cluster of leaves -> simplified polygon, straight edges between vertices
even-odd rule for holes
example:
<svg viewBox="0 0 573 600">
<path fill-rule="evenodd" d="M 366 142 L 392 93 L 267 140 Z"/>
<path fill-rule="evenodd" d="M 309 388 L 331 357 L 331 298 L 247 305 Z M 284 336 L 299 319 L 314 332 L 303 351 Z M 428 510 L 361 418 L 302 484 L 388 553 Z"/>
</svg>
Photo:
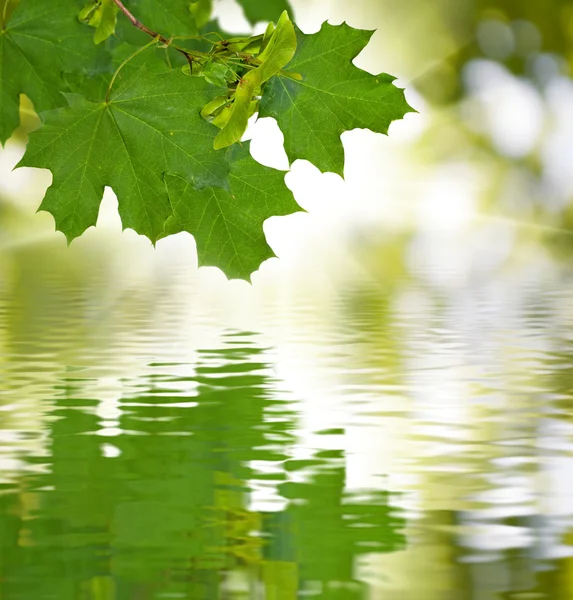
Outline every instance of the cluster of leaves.
<svg viewBox="0 0 573 600">
<path fill-rule="evenodd" d="M 4 143 L 19 123 L 19 96 L 26 93 L 42 118 L 43 126 L 33 134 L 21 165 L 51 169 L 54 177 L 40 208 L 53 214 L 57 228 L 71 241 L 95 223 L 105 185 L 117 193 L 122 224 L 152 240 L 185 230 L 195 236 L 200 264 L 218 266 L 230 277 L 247 278 L 271 253 L 261 227 L 268 217 L 293 213 L 299 208 L 284 181 L 285 173 L 259 164 L 250 156 L 248 143 L 240 143 L 252 115 L 275 117 L 283 133 L 288 160 L 308 159 L 322 170 L 343 174 L 344 154 L 340 136 L 345 131 L 360 127 L 386 134 L 389 124 L 410 110 L 400 89 L 394 87 L 391 75 L 370 75 L 351 63 L 367 44 L 372 32 L 325 24 L 317 34 L 305 35 L 291 22 L 287 0 L 239 0 L 250 22 L 270 21 L 264 35 L 229 38 L 212 19 L 212 0 L 74 0 L 0 0 L 0 143 Z"/>
</svg>

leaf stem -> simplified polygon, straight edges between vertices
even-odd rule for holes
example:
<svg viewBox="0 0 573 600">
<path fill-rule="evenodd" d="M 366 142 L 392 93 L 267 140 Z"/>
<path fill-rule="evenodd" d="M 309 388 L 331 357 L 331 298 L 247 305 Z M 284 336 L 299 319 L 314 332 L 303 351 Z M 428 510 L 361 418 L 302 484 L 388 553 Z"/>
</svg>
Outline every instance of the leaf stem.
<svg viewBox="0 0 573 600">
<path fill-rule="evenodd" d="M 125 65 L 128 63 L 138 55 L 147 49 L 161 40 L 161 36 L 158 34 L 155 38 L 137 50 L 124 60 L 119 66 L 114 73 L 107 90 L 105 103 L 109 103 L 109 99 L 113 85 L 118 75 Z"/>
<path fill-rule="evenodd" d="M 10 0 L 5 0 L 3 7 L 2 16 L 2 21 L 1 25 L 2 25 L 1 29 L 4 31 L 6 29 L 7 21 L 7 15 L 8 7 L 10 3 Z"/>
<path fill-rule="evenodd" d="M 204 38 L 211 43 L 214 43 L 212 42 L 207 37 L 207 36 L 212 35 L 218 36 L 219 40 L 222 41 L 225 39 L 219 32 L 215 31 L 211 32 L 206 32 L 202 37 Z"/>
<path fill-rule="evenodd" d="M 207 37 L 207 35 L 213 35 L 211 34 L 219 35 L 221 35 L 216 32 L 211 32 L 213 33 L 208 33 L 204 35 L 190 36 L 174 36 L 169 39 L 174 40 L 202 40 L 214 45 L 214 42 Z"/>
</svg>

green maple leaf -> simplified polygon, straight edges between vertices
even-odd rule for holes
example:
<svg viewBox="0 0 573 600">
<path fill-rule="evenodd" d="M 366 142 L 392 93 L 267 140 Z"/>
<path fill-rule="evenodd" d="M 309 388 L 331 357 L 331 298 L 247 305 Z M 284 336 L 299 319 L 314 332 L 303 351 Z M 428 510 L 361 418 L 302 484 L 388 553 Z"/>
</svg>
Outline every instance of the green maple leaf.
<svg viewBox="0 0 573 600">
<path fill-rule="evenodd" d="M 373 75 L 353 66 L 352 61 L 364 48 L 374 32 L 355 29 L 345 24 L 335 27 L 325 22 L 320 31 L 309 36 L 297 30 L 297 53 L 285 70 L 301 75 L 300 79 L 279 75 L 268 82 L 261 103 L 260 115 L 275 117 L 285 137 L 285 149 L 291 162 L 297 159 L 309 160 L 322 171 L 331 171 L 342 175 L 344 167 L 344 150 L 340 137 L 343 132 L 357 128 L 366 128 L 378 133 L 386 133 L 391 122 L 401 118 L 412 110 L 407 103 L 402 90 L 393 85 L 395 78 L 387 74 Z"/>
<path fill-rule="evenodd" d="M 103 55 L 94 44 L 88 28 L 78 22 L 78 14 L 81 4 L 73 0 L 22 0 L 13 11 L 0 31 L 0 143 L 4 143 L 19 124 L 19 95 L 24 92 L 32 101 L 37 111 L 52 109 L 65 103 L 60 91 L 67 89 L 62 74 L 67 71 L 89 73 L 95 71 Z"/>
<path fill-rule="evenodd" d="M 196 232 L 198 249 L 203 249 L 203 236 L 214 236 L 205 247 L 210 249 L 220 232 L 215 221 L 220 219 L 207 208 L 213 195 L 222 199 L 226 189 L 235 196 L 234 201 L 245 206 L 253 202 L 251 191 L 246 184 L 239 186 L 240 176 L 230 176 L 238 167 L 233 165 L 233 154 L 213 150 L 213 141 L 219 130 L 200 117 L 200 111 L 206 102 L 223 91 L 200 78 L 186 76 L 179 70 L 170 70 L 162 62 L 147 59 L 140 68 L 121 71 L 108 101 L 92 102 L 79 95 L 67 95 L 69 106 L 43 114 L 44 125 L 33 134 L 21 166 L 48 168 L 53 172 L 53 182 L 39 208 L 54 215 L 57 228 L 71 241 L 96 223 L 104 187 L 111 186 L 117 195 L 122 225 L 146 236 L 154 242 L 164 234 L 165 223 L 172 211 L 165 180 L 165 173 L 174 173 L 199 191 L 177 202 L 179 215 L 183 209 L 182 202 L 190 202 L 189 210 L 205 215 L 204 228 Z M 250 157 L 237 157 L 245 176 L 256 171 L 262 194 L 278 199 L 280 187 L 285 198 L 293 199 L 283 182 L 279 184 L 275 171 L 256 164 Z M 249 275 L 223 256 L 219 266 L 231 268 L 231 274 Z M 207 223 L 211 217 L 214 221 L 210 228 Z M 264 203 L 258 205 L 263 214 Z M 221 188 L 216 191 L 205 188 Z"/>
<path fill-rule="evenodd" d="M 180 177 L 166 174 L 166 182 L 174 214 L 166 223 L 166 233 L 171 234 L 186 231 L 195 236 L 200 266 L 218 266 L 230 277 L 246 279 L 264 260 L 275 256 L 265 239 L 262 224 L 268 217 L 286 215 L 300 210 L 291 193 L 284 185 L 285 173 L 262 166 L 251 158 L 246 143 L 241 147 L 236 146 L 229 150 L 231 168 L 229 176 L 229 190 L 210 188 L 199 191 Z"/>
<path fill-rule="evenodd" d="M 212 145 L 217 130 L 200 117 L 199 109 L 207 100 L 221 91 L 199 78 L 188 77 L 177 71 L 153 64 L 155 71 L 145 64 L 136 70 L 129 70 L 126 77 L 119 76 L 109 101 L 92 102 L 78 95 L 67 95 L 69 106 L 43 115 L 45 125 L 32 135 L 28 150 L 21 164 L 25 166 L 46 167 L 52 169 L 54 180 L 40 208 L 54 215 L 57 228 L 71 241 L 96 222 L 103 191 L 106 185 L 112 186 L 119 199 L 119 210 L 124 225 L 156 241 L 171 211 L 162 176 L 167 171 L 179 173 L 195 182 L 198 187 L 213 185 L 225 186 L 229 167 L 224 155 L 213 150 Z"/>
<path fill-rule="evenodd" d="M 254 24 L 261 21 L 276 21 L 284 10 L 291 13 L 291 8 L 287 0 L 237 0 L 242 7 L 246 16 L 250 23 Z"/>
</svg>

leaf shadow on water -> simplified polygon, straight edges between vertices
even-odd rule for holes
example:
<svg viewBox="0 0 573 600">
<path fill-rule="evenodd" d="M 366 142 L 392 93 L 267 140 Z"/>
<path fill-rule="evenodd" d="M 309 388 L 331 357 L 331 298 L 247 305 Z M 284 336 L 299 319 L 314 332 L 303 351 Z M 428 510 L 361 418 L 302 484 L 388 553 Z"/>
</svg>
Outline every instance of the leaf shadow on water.
<svg viewBox="0 0 573 600">
<path fill-rule="evenodd" d="M 343 449 L 315 450 L 309 460 L 294 460 L 298 414 L 296 404 L 280 399 L 262 349 L 249 339 L 231 336 L 225 348 L 199 352 L 193 378 L 165 375 L 168 366 L 156 362 L 143 387 L 119 400 L 117 426 L 112 437 L 103 436 L 102 419 L 97 410 L 100 400 L 81 397 L 81 379 L 69 377 L 58 385 L 57 396 L 47 420 L 48 451 L 24 458 L 27 466 L 16 480 L 0 488 L 0 597 L 15 599 L 97 600 L 175 598 L 206 600 L 224 598 L 295 599 L 302 590 L 310 597 L 345 600 L 365 597 L 368 587 L 357 575 L 357 559 L 364 554 L 388 552 L 404 548 L 403 522 L 386 490 L 355 494 L 345 490 L 346 469 Z M 252 506 L 253 489 L 266 489 L 275 500 L 262 506 Z M 326 436 L 339 436 L 343 430 L 330 430 Z M 196 387 L 193 392 L 186 391 L 190 378 Z"/>
</svg>

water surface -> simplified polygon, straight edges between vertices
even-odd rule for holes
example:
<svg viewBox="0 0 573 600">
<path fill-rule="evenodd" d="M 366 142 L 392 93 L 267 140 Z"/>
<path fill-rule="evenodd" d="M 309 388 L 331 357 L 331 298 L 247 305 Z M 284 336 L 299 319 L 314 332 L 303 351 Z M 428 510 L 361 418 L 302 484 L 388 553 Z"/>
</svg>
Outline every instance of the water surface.
<svg viewBox="0 0 573 600">
<path fill-rule="evenodd" d="M 527 276 L 468 283 L 442 269 L 437 287 L 426 273 L 413 273 L 389 283 L 357 282 L 325 303 L 307 297 L 288 310 L 269 302 L 253 330 L 228 327 L 216 312 L 189 307 L 194 292 L 184 273 L 172 292 L 131 289 L 107 304 L 101 302 L 105 272 L 72 281 L 50 268 L 40 273 L 41 257 L 19 256 L 0 298 L 0 598 L 9 600 L 254 599 L 520 599 L 573 597 L 572 407 L 572 304 L 565 278 L 558 284 Z"/>
</svg>

